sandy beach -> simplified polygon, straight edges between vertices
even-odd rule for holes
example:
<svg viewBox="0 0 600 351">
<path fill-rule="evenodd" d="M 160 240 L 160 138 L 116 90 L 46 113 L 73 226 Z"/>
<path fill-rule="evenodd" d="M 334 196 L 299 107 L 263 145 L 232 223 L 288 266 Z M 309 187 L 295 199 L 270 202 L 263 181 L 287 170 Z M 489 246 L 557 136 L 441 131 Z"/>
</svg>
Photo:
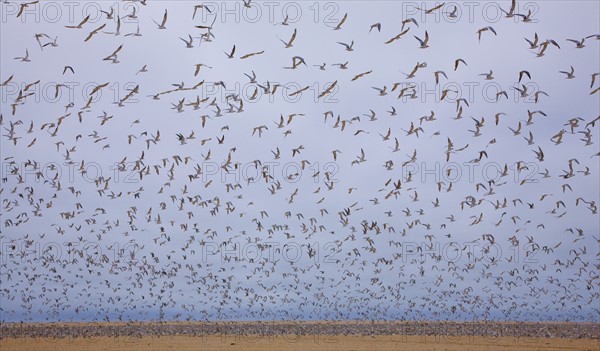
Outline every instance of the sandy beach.
<svg viewBox="0 0 600 351">
<path fill-rule="evenodd" d="M 600 350 L 600 330 L 597 324 L 583 323 L 469 323 L 447 322 L 223 322 L 219 323 L 59 323 L 3 324 L 0 328 L 1 332 L 0 349 L 4 351 L 71 350 L 89 351 L 104 350 L 177 350 L 181 351 L 194 350 L 363 350 L 561 350 Z"/>
<path fill-rule="evenodd" d="M 190 350 L 299 350 L 386 350 L 485 350 L 599 350 L 600 346 L 599 340 L 587 339 L 523 338 L 516 339 L 510 337 L 488 338 L 482 337 L 462 338 L 407 336 L 347 336 L 339 335 L 317 338 L 313 336 L 279 336 L 268 338 L 255 335 L 240 337 L 222 337 L 218 336 L 196 337 L 187 336 L 130 338 L 126 337 L 117 338 L 107 337 L 43 340 L 31 338 L 5 339 L 0 342 L 0 348 L 5 351 L 70 350 L 88 351 L 105 350 L 126 350 L 130 351 L 171 350 L 185 351 Z"/>
</svg>

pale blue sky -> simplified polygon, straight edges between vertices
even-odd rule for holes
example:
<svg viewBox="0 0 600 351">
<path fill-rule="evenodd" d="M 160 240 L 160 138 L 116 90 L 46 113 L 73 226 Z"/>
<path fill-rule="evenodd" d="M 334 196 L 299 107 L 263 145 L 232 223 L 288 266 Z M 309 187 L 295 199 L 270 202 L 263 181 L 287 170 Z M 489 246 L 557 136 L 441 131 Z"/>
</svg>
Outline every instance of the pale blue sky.
<svg viewBox="0 0 600 351">
<path fill-rule="evenodd" d="M 580 50 L 569 40 L 599 34 L 599 3 L 592 1 L 517 2 L 517 13 L 532 10 L 532 23 L 496 16 L 498 5 L 506 11 L 510 1 L 457 3 L 459 18 L 449 18 L 452 2 L 428 16 L 414 8 L 442 3 L 377 1 L 305 2 L 252 2 L 249 10 L 240 2 L 204 2 L 214 13 L 199 11 L 192 21 L 195 1 L 148 1 L 147 6 L 128 2 L 44 3 L 30 6 L 18 19 L 16 3 L 1 4 L 0 83 L 14 76 L 2 89 L 2 193 L 0 318 L 7 321 L 30 320 L 158 319 L 160 306 L 168 319 L 330 319 L 357 318 L 598 320 L 598 214 L 592 211 L 598 200 L 598 123 L 590 127 L 592 145 L 584 143 L 585 124 L 599 117 L 599 76 L 591 87 L 592 74 L 600 72 L 598 40 L 590 37 Z M 67 243 L 76 241 L 78 251 L 97 244 L 109 260 L 70 261 Z M 253 165 L 255 161 L 275 162 L 274 180 L 282 184 L 273 196 Z M 47 182 L 21 170 L 22 183 L 10 170 L 29 160 L 43 165 Z M 139 160 L 151 170 L 142 180 L 130 168 L 116 176 L 114 164 Z M 297 261 L 292 253 L 265 250 L 251 263 L 252 250 L 267 244 L 301 248 L 302 255 Z M 122 17 L 136 8 L 137 19 L 122 18 L 119 37 L 102 32 L 115 32 L 116 22 L 95 11 L 112 8 Z M 256 179 L 211 171 L 229 158 Z M 542 58 L 525 41 L 538 33 L 540 43 L 553 38 L 562 48 L 550 44 Z M 398 90 L 390 92 L 394 83 L 415 84 L 417 99 L 398 98 Z M 109 83 L 99 94 L 79 123 L 78 116 L 94 86 Z M 197 111 L 187 105 L 181 113 L 171 108 L 182 99 L 192 100 L 208 98 Z M 515 90 L 521 69 L 532 75 L 523 79 L 531 94 L 523 100 Z M 227 113 L 230 93 L 242 95 L 243 113 Z M 258 84 L 282 84 L 272 96 L 243 76 L 255 71 Z M 224 260 L 223 242 L 239 247 L 239 262 Z M 36 93 L 10 111 L 22 88 L 40 79 L 29 91 Z M 39 130 L 44 123 L 56 123 L 71 101 L 74 105 L 54 136 L 52 127 Z M 383 43 L 400 33 L 404 18 L 416 19 L 404 37 L 388 45 Z M 441 261 L 412 251 L 438 244 Z M 204 80 L 203 87 L 149 97 L 183 82 L 187 89 Z M 45 33 L 59 44 L 40 48 L 34 34 Z M 138 84 L 140 92 L 122 107 L 114 103 Z M 212 25 L 213 41 L 200 43 L 201 25 Z M 497 179 L 490 195 L 488 180 L 507 164 L 510 174 Z M 424 61 L 427 65 L 410 80 L 403 74 Z M 176 165 L 168 179 L 174 156 L 191 157 L 189 163 Z M 101 60 L 123 44 L 117 63 Z M 93 182 L 97 170 L 108 180 L 107 190 Z M 308 65 L 288 70 L 294 56 L 303 57 Z M 573 157 L 574 178 L 559 178 Z M 466 98 L 461 119 L 456 120 L 456 99 Z M 385 198 L 399 178 L 403 180 L 399 195 Z M 338 85 L 328 97 L 316 99 L 334 80 Z M 458 151 L 446 162 L 447 137 Z M 276 123 L 292 114 L 303 114 L 279 129 Z M 413 34 L 422 39 L 429 32 L 429 48 L 421 49 Z M 405 135 L 411 124 L 424 130 L 418 137 Z M 61 246 L 59 262 L 46 262 L 49 254 Z M 567 130 L 559 146 L 549 139 L 562 129 Z M 474 137 L 475 121 L 486 118 L 479 137 Z M 476 30 L 491 25 L 497 33 L 484 32 L 479 43 Z M 459 166 L 460 178 L 444 174 L 448 167 Z M 571 118 L 582 118 L 572 135 L 567 123 Z M 497 89 L 505 90 L 510 98 L 494 102 Z M 167 8 L 166 30 L 159 30 L 153 21 L 160 22 Z M 440 102 L 441 90 L 460 87 L 459 94 L 451 92 Z M 294 46 L 286 49 L 279 38 L 287 42 L 296 28 Z M 54 98 L 56 83 L 72 86 Z M 55 187 L 53 163 L 57 163 L 61 190 Z M 444 71 L 448 78 L 435 85 L 435 71 Z M 347 122 L 344 131 L 333 127 L 338 116 Z M 181 146 L 175 134 L 190 135 L 196 135 Z M 197 163 L 205 174 L 189 182 Z M 379 225 L 363 235 L 362 221 Z M 308 258 L 308 244 L 319 250 L 318 258 Z M 548 94 L 535 103 L 531 95 L 540 89 Z M 66 149 L 72 149 L 73 166 L 65 165 Z M 460 206 L 469 195 L 481 204 Z M 99 33 L 84 43 L 89 32 L 105 24 Z M 454 61 L 460 57 L 468 63 L 454 71 Z M 339 213 L 351 207 L 347 226 Z M 293 23 L 281 26 L 286 8 Z M 6 136 L 14 125 L 17 146 Z M 28 50 L 31 63 L 15 60 Z M 90 20 L 79 29 L 64 28 L 78 25 L 90 13 Z M 189 33 L 194 37 L 194 48 L 184 46 Z M 417 150 L 417 162 L 401 167 Z M 340 30 L 332 30 L 347 12 L 348 16 Z M 366 162 L 352 165 L 364 149 Z M 88 172 L 84 177 L 77 170 L 83 160 Z M 544 152 L 544 162 L 536 160 L 538 145 Z M 519 160 L 531 168 L 517 174 Z M 224 116 L 215 117 L 214 97 Z M 527 126 L 528 110 L 546 113 L 536 114 Z M 388 95 L 380 96 L 375 88 L 387 86 Z M 473 166 L 481 150 L 489 156 Z M 574 80 L 561 74 L 575 67 Z M 300 96 L 290 97 L 291 92 L 309 86 Z M 160 129 L 160 141 L 146 145 Z M 114 117 L 101 126 L 103 112 Z M 267 126 L 260 139 L 254 127 Z M 492 71 L 494 79 L 487 82 L 482 74 Z M 196 75 L 194 64 L 208 64 Z M 351 52 L 339 44 L 355 42 Z M 336 183 L 330 191 L 326 171 Z M 60 214 L 74 211 L 77 216 L 66 219 Z M 435 111 L 435 121 L 420 120 Z M 348 62 L 346 71 L 331 65 Z M 311 163 L 294 175 L 303 160 Z M 507 198 L 506 209 L 493 207 Z M 235 59 L 225 56 L 236 45 Z M 392 152 L 396 136 L 401 151 Z M 125 36 L 138 28 L 142 36 Z M 521 135 L 510 132 L 522 123 Z M 210 215 L 219 197 L 219 212 Z M 556 247 L 553 252 L 527 251 Z M 244 60 L 241 55 L 265 51 Z M 496 127 L 494 115 L 504 113 Z M 369 27 L 381 22 L 381 32 Z M 352 82 L 354 75 L 372 72 Z M 291 152 L 303 144 L 300 156 Z M 68 64 L 75 72 L 62 74 Z M 190 203 L 196 196 L 206 204 Z M 128 255 L 138 249 L 132 264 Z M 535 144 L 526 143 L 531 131 Z M 34 216 L 36 202 L 42 216 Z M 324 112 L 334 112 L 324 123 Z M 327 64 L 324 72 L 313 65 Z M 334 162 L 332 150 L 341 150 Z M 241 189 L 226 188 L 239 182 Z M 454 247 L 461 248 L 456 262 Z M 550 178 L 539 175 L 547 168 Z M 256 88 L 259 97 L 249 100 Z M 373 109 L 377 120 L 368 120 Z M 387 113 L 394 106 L 397 116 Z"/>
</svg>

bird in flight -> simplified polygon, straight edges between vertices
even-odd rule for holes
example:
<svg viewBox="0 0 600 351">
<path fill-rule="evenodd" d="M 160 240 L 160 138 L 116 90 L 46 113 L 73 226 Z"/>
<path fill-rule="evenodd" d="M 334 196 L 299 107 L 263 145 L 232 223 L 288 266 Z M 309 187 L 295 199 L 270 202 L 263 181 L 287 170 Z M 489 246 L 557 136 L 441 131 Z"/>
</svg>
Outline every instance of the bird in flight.
<svg viewBox="0 0 600 351">
<path fill-rule="evenodd" d="M 167 10 L 166 8 L 165 10 L 162 21 L 160 24 L 157 22 L 153 20 L 153 21 L 158 27 L 157 29 L 163 30 L 167 28 L 166 27 L 165 25 L 167 21 L 167 15 L 168 17 Z"/>
<path fill-rule="evenodd" d="M 91 15 L 89 15 L 85 17 L 79 24 L 75 26 L 71 25 L 65 26 L 66 28 L 77 29 L 82 29 L 82 26 L 89 21 Z"/>
<path fill-rule="evenodd" d="M 386 41 L 385 44 L 390 44 L 395 41 L 399 39 L 404 35 L 410 30 L 410 28 L 406 28 L 408 29 L 402 31 L 402 32 Z"/>
<path fill-rule="evenodd" d="M 480 29 L 476 32 L 478 35 L 478 40 L 481 41 L 482 33 L 489 31 L 495 35 L 497 36 L 497 34 L 494 28 L 490 26 L 487 26 Z"/>
<path fill-rule="evenodd" d="M 234 58 L 235 50 L 236 50 L 236 46 L 234 45 L 232 48 L 231 52 L 230 53 L 224 52 L 229 59 L 230 59 Z"/>
<path fill-rule="evenodd" d="M 294 41 L 296 37 L 297 33 L 297 29 L 294 29 L 294 31 L 289 41 L 287 41 L 287 42 L 281 39 L 279 39 L 285 46 L 285 48 L 291 48 L 293 46 L 292 44 Z"/>
<path fill-rule="evenodd" d="M 428 48 L 429 36 L 428 31 L 426 31 L 425 34 L 425 36 L 423 40 L 419 38 L 417 36 L 413 36 L 419 41 L 420 45 L 420 48 L 423 49 Z"/>
<path fill-rule="evenodd" d="M 6 320 L 101 320 L 304 319 L 311 304 L 319 307 L 310 318 L 410 320 L 477 318 L 592 321 L 599 312 L 595 306 L 598 234 L 598 140 L 600 72 L 594 59 L 600 35 L 587 33 L 583 23 L 593 23 L 595 4 L 583 2 L 569 8 L 569 17 L 541 1 L 536 7 L 513 0 L 500 5 L 497 19 L 467 18 L 465 7 L 444 2 L 374 4 L 368 11 L 349 3 L 326 4 L 298 3 L 304 16 L 274 12 L 268 17 L 262 3 L 244 0 L 221 6 L 211 2 L 178 3 L 131 0 L 119 7 L 99 1 L 98 11 L 64 16 L 33 31 L 33 15 L 50 2 L 6 2 L 2 33 L 24 33 L 23 40 L 3 40 L 0 87 L 5 101 L 0 112 L 2 171 L 2 298 L 22 302 L 2 305 Z M 399 20 L 367 19 L 377 12 L 404 13 Z M 37 245 L 40 241 L 68 243 L 63 251 Z M 145 327 L 124 323 L 125 333 L 145 333 Z M 586 327 L 573 334 L 587 338 Z M 520 300 L 523 293 L 529 294 L 529 305 Z M 21 328 L 33 336 L 37 327 Z M 570 327 L 568 322 L 560 330 L 565 336 Z M 569 35 L 551 28 L 569 28 Z"/>
<path fill-rule="evenodd" d="M 342 26 L 345 22 L 347 18 L 348 14 L 346 13 L 340 21 L 334 28 L 334 30 L 340 30 Z"/>
</svg>

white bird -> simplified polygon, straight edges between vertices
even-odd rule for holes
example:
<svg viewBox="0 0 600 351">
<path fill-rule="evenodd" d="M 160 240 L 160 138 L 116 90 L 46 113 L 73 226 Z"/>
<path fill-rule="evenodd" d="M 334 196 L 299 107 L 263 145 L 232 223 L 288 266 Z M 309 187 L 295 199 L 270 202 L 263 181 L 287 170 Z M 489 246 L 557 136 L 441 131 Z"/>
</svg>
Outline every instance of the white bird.
<svg viewBox="0 0 600 351">
<path fill-rule="evenodd" d="M 570 70 L 569 72 L 565 71 L 559 71 L 559 73 L 562 73 L 566 75 L 566 79 L 571 79 L 575 78 L 574 73 L 575 70 L 574 70 L 573 66 L 570 66 Z"/>
<path fill-rule="evenodd" d="M 418 40 L 420 44 L 420 48 L 423 49 L 430 47 L 428 45 L 429 37 L 428 30 L 427 32 L 426 30 L 424 39 L 422 40 L 416 36 L 413 37 Z"/>
<path fill-rule="evenodd" d="M 351 44 L 347 44 L 342 42 L 336 42 L 339 44 L 345 46 L 347 52 L 348 51 L 350 52 L 353 51 L 354 40 L 353 42 L 352 40 Z"/>
<path fill-rule="evenodd" d="M 21 62 L 31 62 L 30 58 L 29 57 L 28 49 L 26 49 L 26 55 L 23 57 L 16 57 L 13 59 L 17 60 L 21 60 Z"/>
<path fill-rule="evenodd" d="M 163 30 L 161 29 L 166 29 L 166 26 L 165 26 L 167 19 L 167 9 L 165 9 L 165 10 L 162 21 L 160 24 L 153 20 L 153 21 L 158 27 L 158 29 Z"/>
<path fill-rule="evenodd" d="M 189 40 L 186 40 L 180 37 L 179 39 L 183 41 L 186 45 L 186 48 L 193 48 L 193 40 L 192 36 L 188 34 Z"/>
</svg>

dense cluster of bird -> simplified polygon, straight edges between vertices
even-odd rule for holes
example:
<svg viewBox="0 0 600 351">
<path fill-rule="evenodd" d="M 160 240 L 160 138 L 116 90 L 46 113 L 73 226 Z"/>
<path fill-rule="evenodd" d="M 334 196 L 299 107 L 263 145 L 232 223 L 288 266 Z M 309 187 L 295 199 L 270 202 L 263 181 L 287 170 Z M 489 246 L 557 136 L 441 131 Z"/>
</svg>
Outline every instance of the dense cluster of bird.
<svg viewBox="0 0 600 351">
<path fill-rule="evenodd" d="M 32 23 L 21 19 L 42 2 L 22 2 L 2 26 L 14 28 L 19 41 L 3 42 L 1 82 L 2 96 L 2 146 L 0 318 L 7 320 L 233 319 L 238 318 L 319 319 L 374 318 L 401 319 L 599 319 L 599 287 L 598 160 L 597 134 L 600 123 L 599 34 L 577 33 L 579 39 L 546 37 L 533 30 L 544 23 L 544 17 L 519 11 L 519 4 L 512 0 L 497 23 L 480 25 L 463 21 L 427 21 L 433 15 L 456 19 L 458 9 L 440 2 L 400 20 L 373 20 L 374 14 L 341 9 L 332 23 L 315 23 L 311 17 L 295 24 L 286 16 L 271 24 L 223 22 L 215 5 L 184 3 L 165 10 L 166 2 L 124 1 L 127 7 L 101 2 L 102 14 L 93 24 L 89 15 L 66 22 Z M 463 82 L 504 88 L 471 98 L 464 95 Z M 453 28 L 460 25 L 470 32 L 455 46 L 448 44 Z M 72 81 L 90 82 L 80 98 Z M 261 6 L 252 0 L 242 1 L 240 9 Z"/>
</svg>

